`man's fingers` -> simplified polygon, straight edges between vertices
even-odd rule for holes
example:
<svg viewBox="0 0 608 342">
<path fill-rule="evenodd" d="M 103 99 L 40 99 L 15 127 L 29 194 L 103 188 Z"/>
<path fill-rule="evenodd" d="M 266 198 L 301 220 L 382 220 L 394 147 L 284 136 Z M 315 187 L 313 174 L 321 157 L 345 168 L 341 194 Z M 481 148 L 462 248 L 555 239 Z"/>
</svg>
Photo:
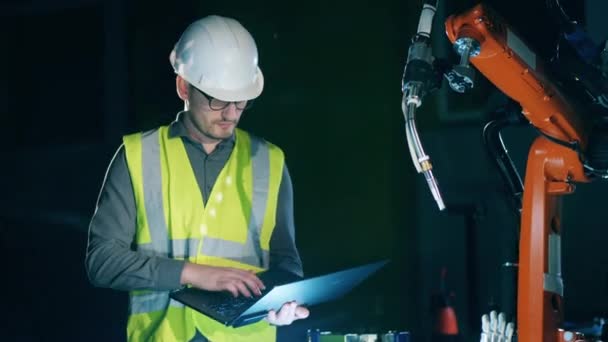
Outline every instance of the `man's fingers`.
<svg viewBox="0 0 608 342">
<path fill-rule="evenodd" d="M 234 296 L 241 294 L 248 297 L 255 295 L 261 295 L 261 290 L 265 289 L 264 284 L 252 270 L 245 270 L 229 267 L 221 267 L 193 264 L 189 264 L 188 269 L 192 270 L 187 278 L 189 283 L 194 286 L 201 289 L 213 291 L 228 291 Z"/>
<path fill-rule="evenodd" d="M 295 317 L 295 312 L 297 308 L 297 304 L 295 302 L 291 302 L 289 308 L 289 314 L 288 318 L 290 321 L 290 323 L 293 322 L 293 321 Z"/>
<path fill-rule="evenodd" d="M 266 320 L 270 323 L 274 325 L 288 325 L 299 319 L 307 318 L 310 313 L 308 309 L 304 307 L 298 306 L 296 302 L 287 302 L 281 306 L 278 312 L 271 310 L 268 313 Z"/>
<path fill-rule="evenodd" d="M 227 271 L 221 279 L 218 284 L 220 290 L 227 290 L 231 292 L 234 296 L 238 296 L 239 293 L 247 297 L 252 297 L 252 294 L 260 295 L 261 293 L 260 287 L 258 286 L 259 278 L 257 282 L 255 281 L 257 277 L 249 273 L 250 272 L 234 269 L 225 269 Z"/>
<path fill-rule="evenodd" d="M 295 310 L 295 314 L 296 318 L 301 319 L 307 318 L 310 314 L 309 310 L 305 307 L 301 306 L 297 306 Z"/>
<path fill-rule="evenodd" d="M 257 294 L 261 294 L 260 289 L 265 289 L 265 286 L 261 280 L 257 276 L 253 271 L 249 271 L 237 269 L 233 269 L 235 277 L 240 279 L 247 284 L 247 285 L 253 292 Z"/>
<path fill-rule="evenodd" d="M 253 279 L 256 283 L 257 287 L 263 290 L 265 289 L 265 285 L 259 278 L 256 274 L 255 271 L 251 270 L 249 272 L 253 277 Z"/>
<path fill-rule="evenodd" d="M 286 318 L 289 314 L 290 304 L 288 303 L 284 303 L 277 314 L 277 321 L 281 322 L 282 323 Z"/>
<path fill-rule="evenodd" d="M 270 310 L 268 313 L 267 318 L 268 322 L 272 324 L 275 324 L 277 320 L 277 315 L 275 311 L 274 310 Z"/>
<path fill-rule="evenodd" d="M 260 282 L 257 282 L 252 279 L 246 278 L 242 278 L 241 281 L 243 281 L 252 292 L 257 295 L 261 295 L 261 291 Z"/>
<path fill-rule="evenodd" d="M 294 309 L 291 302 L 287 303 L 285 303 L 281 308 L 277 314 L 276 319 L 276 324 L 281 325 L 283 325 L 290 324 L 293 319 L 294 311 Z"/>
<path fill-rule="evenodd" d="M 251 291 L 249 289 L 244 282 L 240 279 L 235 279 L 234 281 L 233 279 L 234 284 L 238 290 L 238 292 L 246 297 L 252 297 Z"/>
<path fill-rule="evenodd" d="M 293 301 L 288 303 L 284 304 L 278 315 L 278 320 L 282 325 L 290 324 L 292 323 L 295 315 L 295 309 L 296 305 Z"/>
<path fill-rule="evenodd" d="M 242 295 L 246 297 L 252 297 L 251 292 L 242 280 L 237 278 L 229 279 L 223 281 L 220 285 L 220 290 L 224 290 L 228 291 L 235 297 Z"/>
<path fill-rule="evenodd" d="M 232 295 L 233 297 L 237 297 L 239 292 L 235 284 L 231 283 L 227 283 L 220 288 L 227 291 L 229 291 Z"/>
</svg>

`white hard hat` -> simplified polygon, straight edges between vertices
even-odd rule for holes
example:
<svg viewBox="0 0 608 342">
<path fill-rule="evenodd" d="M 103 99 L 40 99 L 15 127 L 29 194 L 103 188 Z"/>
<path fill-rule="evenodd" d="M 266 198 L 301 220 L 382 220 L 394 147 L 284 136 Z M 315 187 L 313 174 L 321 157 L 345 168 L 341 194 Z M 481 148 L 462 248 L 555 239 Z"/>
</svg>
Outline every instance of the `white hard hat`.
<svg viewBox="0 0 608 342">
<path fill-rule="evenodd" d="M 260 95 L 263 89 L 264 79 L 261 71 L 258 66 L 258 56 L 256 44 L 250 33 L 235 19 L 212 15 L 193 22 L 184 32 L 171 53 L 170 60 L 175 72 L 191 84 L 205 93 L 215 98 L 226 101 L 241 101 L 254 99 Z"/>
</svg>

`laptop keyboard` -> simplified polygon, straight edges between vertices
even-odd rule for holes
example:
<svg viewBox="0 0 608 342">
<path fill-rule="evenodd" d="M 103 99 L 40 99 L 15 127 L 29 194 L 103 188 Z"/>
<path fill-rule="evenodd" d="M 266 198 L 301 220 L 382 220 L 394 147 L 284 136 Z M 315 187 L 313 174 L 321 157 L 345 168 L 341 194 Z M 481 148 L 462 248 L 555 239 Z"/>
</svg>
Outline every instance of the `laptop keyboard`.
<svg viewBox="0 0 608 342">
<path fill-rule="evenodd" d="M 238 297 L 234 297 L 230 294 L 225 294 L 225 296 L 220 296 L 214 297 L 214 301 L 206 303 L 209 308 L 215 311 L 221 315 L 225 317 L 232 317 L 238 315 L 258 300 L 261 296 L 246 297 L 240 294 Z M 262 296 L 268 292 L 268 286 L 267 289 L 262 291 Z"/>
<path fill-rule="evenodd" d="M 172 293 L 172 298 L 189 306 L 204 314 L 210 315 L 221 321 L 227 322 L 237 317 L 253 305 L 276 286 L 285 284 L 302 278 L 286 271 L 274 270 L 264 272 L 258 273 L 259 278 L 261 279 L 266 287 L 260 295 L 255 295 L 249 298 L 242 295 L 234 297 L 228 292 L 213 292 L 196 289 L 191 287 L 181 289 Z"/>
<path fill-rule="evenodd" d="M 284 284 L 301 278 L 285 271 L 266 271 L 258 274 L 259 278 L 262 280 L 266 287 L 266 290 L 261 290 L 262 294 L 259 296 L 254 295 L 248 298 L 242 295 L 235 297 L 228 293 L 225 293 L 220 296 L 213 297 L 213 301 L 208 301 L 206 304 L 210 309 L 227 318 L 231 318 L 237 316 L 254 304 L 259 298 L 267 293 L 276 285 Z"/>
</svg>

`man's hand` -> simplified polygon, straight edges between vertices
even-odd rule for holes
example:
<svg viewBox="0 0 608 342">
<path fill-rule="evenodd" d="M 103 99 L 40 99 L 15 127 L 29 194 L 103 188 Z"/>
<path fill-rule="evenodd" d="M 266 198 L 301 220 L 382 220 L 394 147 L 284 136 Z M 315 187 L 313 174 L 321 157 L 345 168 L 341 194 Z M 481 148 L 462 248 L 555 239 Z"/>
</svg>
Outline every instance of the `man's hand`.
<svg viewBox="0 0 608 342">
<path fill-rule="evenodd" d="M 266 318 L 266 319 L 270 324 L 278 326 L 287 325 L 291 324 L 295 320 L 307 318 L 309 315 L 309 310 L 303 306 L 299 306 L 296 302 L 290 302 L 283 304 L 278 313 L 273 310 L 270 310 Z"/>
<path fill-rule="evenodd" d="M 195 264 L 191 263 L 186 263 L 182 271 L 181 280 L 181 285 L 189 284 L 197 288 L 210 291 L 229 291 L 235 298 L 240 294 L 249 297 L 256 295 L 261 295 L 261 289 L 266 289 L 261 280 L 257 277 L 253 271 L 250 271 L 227 267 L 219 267 Z"/>
</svg>

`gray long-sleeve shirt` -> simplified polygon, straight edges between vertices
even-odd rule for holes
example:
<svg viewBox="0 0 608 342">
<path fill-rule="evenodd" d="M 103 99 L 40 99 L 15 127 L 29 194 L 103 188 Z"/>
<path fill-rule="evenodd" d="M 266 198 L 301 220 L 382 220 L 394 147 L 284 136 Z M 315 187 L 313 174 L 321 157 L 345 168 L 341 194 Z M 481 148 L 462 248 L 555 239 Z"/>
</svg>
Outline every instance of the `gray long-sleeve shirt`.
<svg viewBox="0 0 608 342">
<path fill-rule="evenodd" d="M 86 261 L 87 274 L 94 285 L 122 290 L 148 289 L 153 290 L 170 290 L 180 287 L 180 278 L 185 261 L 156 256 L 147 256 L 134 250 L 134 240 L 136 229 L 136 206 L 123 145 L 116 153 L 108 169 L 98 200 L 96 210 L 90 223 Z M 285 165 L 279 190 L 275 228 L 270 239 L 270 268 L 279 268 L 302 275 L 302 265 L 295 243 L 295 233 L 293 213 L 293 194 L 292 183 Z M 234 136 L 219 143 L 212 153 L 207 154 L 201 145 L 190 138 L 182 122 L 183 115 L 180 113 L 169 129 L 169 137 L 180 137 L 183 142 L 205 203 L 220 172 L 229 158 L 235 144 Z"/>
</svg>

